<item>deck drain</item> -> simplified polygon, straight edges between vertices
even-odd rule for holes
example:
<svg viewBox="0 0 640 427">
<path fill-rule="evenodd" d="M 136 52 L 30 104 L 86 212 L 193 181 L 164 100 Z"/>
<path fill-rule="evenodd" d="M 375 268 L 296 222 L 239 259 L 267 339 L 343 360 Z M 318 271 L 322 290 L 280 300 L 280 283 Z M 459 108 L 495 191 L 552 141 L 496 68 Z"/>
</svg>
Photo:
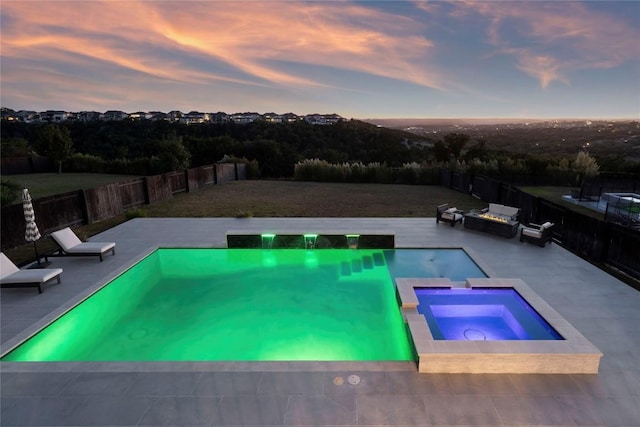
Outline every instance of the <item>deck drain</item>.
<svg viewBox="0 0 640 427">
<path fill-rule="evenodd" d="M 360 382 L 360 377 L 357 375 L 350 375 L 347 380 L 348 380 L 348 383 L 352 385 L 358 385 Z"/>
<path fill-rule="evenodd" d="M 467 340 L 486 340 L 486 338 L 485 334 L 481 331 L 477 329 L 469 328 L 471 329 L 466 329 L 463 334 Z"/>
</svg>

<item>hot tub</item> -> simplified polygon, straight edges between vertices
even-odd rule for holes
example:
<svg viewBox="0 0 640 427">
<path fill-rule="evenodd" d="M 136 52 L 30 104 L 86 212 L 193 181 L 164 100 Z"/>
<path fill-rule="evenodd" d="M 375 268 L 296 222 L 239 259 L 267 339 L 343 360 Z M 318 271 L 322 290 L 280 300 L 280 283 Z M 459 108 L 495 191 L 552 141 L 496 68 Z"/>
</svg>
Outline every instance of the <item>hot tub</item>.
<svg viewBox="0 0 640 427">
<path fill-rule="evenodd" d="M 397 289 L 403 311 L 418 357 L 419 372 L 445 373 L 597 373 L 602 353 L 520 279 L 481 278 L 477 279 L 467 279 L 464 283 L 451 281 L 447 279 L 396 278 Z"/>
</svg>

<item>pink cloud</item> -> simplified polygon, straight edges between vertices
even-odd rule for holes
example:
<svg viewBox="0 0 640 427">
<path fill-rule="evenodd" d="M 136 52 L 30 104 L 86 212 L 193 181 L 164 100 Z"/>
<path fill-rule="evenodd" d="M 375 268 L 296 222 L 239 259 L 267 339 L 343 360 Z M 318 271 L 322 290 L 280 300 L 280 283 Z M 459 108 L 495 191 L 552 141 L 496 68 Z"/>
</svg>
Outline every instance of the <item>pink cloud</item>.
<svg viewBox="0 0 640 427">
<path fill-rule="evenodd" d="M 437 87 L 441 84 L 438 72 L 422 60 L 431 47 L 431 42 L 419 34 L 419 25 L 411 19 L 388 14 L 356 5 L 328 2 L 307 3 L 251 2 L 249 14 L 246 2 L 152 2 L 148 1 L 20 2 L 3 2 L 3 14 L 10 18 L 2 33 L 2 55 L 6 58 L 45 58 L 52 61 L 80 61 L 87 58 L 160 79 L 191 81 L 203 83 L 221 81 L 253 85 L 270 84 L 306 87 L 326 86 L 328 82 L 318 78 L 314 79 L 281 64 L 288 63 L 329 67 L 407 81 L 429 87 Z M 226 71 L 190 65 L 184 58 L 192 57 L 225 64 Z M 156 48 L 175 53 L 184 60 L 171 61 L 155 55 Z"/>
<path fill-rule="evenodd" d="M 517 68 L 537 79 L 543 88 L 555 81 L 568 83 L 570 74 L 579 69 L 605 69 L 615 67 L 631 60 L 637 60 L 639 51 L 637 41 L 640 37 L 638 29 L 607 14 L 589 9 L 588 5 L 576 2 L 495 2 L 466 1 L 453 3 L 457 6 L 456 16 L 467 19 L 471 16 L 484 16 L 490 21 L 486 31 L 487 41 L 497 48 L 496 53 L 507 53 L 515 56 Z M 514 35 L 514 27 L 517 31 Z"/>
</svg>

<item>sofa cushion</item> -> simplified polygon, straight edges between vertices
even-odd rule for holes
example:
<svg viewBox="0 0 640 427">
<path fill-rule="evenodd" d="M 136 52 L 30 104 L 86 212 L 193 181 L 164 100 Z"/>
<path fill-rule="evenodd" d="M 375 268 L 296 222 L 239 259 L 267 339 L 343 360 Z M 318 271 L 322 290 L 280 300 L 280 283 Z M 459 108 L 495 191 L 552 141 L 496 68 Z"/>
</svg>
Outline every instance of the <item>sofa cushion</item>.
<svg viewBox="0 0 640 427">
<path fill-rule="evenodd" d="M 496 214 L 501 214 L 503 205 L 499 204 L 491 203 L 489 203 L 489 213 Z"/>
<path fill-rule="evenodd" d="M 447 213 L 453 214 L 456 213 L 457 209 L 456 207 L 451 207 L 444 211 Z"/>
<path fill-rule="evenodd" d="M 522 234 L 527 236 L 536 238 L 540 238 L 542 237 L 542 233 L 541 231 L 529 228 L 523 228 L 522 230 Z"/>
<path fill-rule="evenodd" d="M 507 216 L 512 217 L 518 214 L 519 209 L 514 207 L 508 206 L 503 206 L 502 209 L 502 214 Z"/>
<path fill-rule="evenodd" d="M 543 223 L 540 228 L 542 230 L 546 229 L 552 226 L 553 225 L 552 223 L 547 221 L 548 222 Z"/>
<path fill-rule="evenodd" d="M 441 216 L 441 219 L 458 221 L 462 219 L 463 217 L 463 215 L 455 213 L 445 212 L 443 212 Z"/>
</svg>

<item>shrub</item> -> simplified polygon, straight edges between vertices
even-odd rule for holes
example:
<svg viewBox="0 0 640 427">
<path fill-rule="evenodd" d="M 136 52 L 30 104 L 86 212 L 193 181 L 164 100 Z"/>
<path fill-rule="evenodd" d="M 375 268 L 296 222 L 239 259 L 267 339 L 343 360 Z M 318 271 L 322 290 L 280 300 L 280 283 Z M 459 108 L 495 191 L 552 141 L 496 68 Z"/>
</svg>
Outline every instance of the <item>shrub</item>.
<svg viewBox="0 0 640 427">
<path fill-rule="evenodd" d="M 138 209 L 133 209 L 126 212 L 124 217 L 128 220 L 135 218 L 139 218 L 147 217 L 148 215 L 147 211 L 143 209 L 137 208 Z"/>
<path fill-rule="evenodd" d="M 18 199 L 21 189 L 19 185 L 11 181 L 8 180 L 0 182 L 0 206 L 6 206 L 11 204 Z"/>
<path fill-rule="evenodd" d="M 244 210 L 238 210 L 235 215 L 236 218 L 252 218 L 254 215 L 252 211 Z"/>
<path fill-rule="evenodd" d="M 374 162 L 366 165 L 360 162 L 335 164 L 319 159 L 305 159 L 297 163 L 294 167 L 294 179 L 301 181 L 332 182 L 369 183 L 427 184 L 439 184 L 439 165 L 419 164 L 414 162 L 406 164 L 399 168 L 392 168 L 384 164 Z"/>
<path fill-rule="evenodd" d="M 88 154 L 76 153 L 64 160 L 65 171 L 73 172 L 96 173 L 105 173 L 107 169 L 107 162 L 103 159 L 97 156 Z"/>
</svg>

